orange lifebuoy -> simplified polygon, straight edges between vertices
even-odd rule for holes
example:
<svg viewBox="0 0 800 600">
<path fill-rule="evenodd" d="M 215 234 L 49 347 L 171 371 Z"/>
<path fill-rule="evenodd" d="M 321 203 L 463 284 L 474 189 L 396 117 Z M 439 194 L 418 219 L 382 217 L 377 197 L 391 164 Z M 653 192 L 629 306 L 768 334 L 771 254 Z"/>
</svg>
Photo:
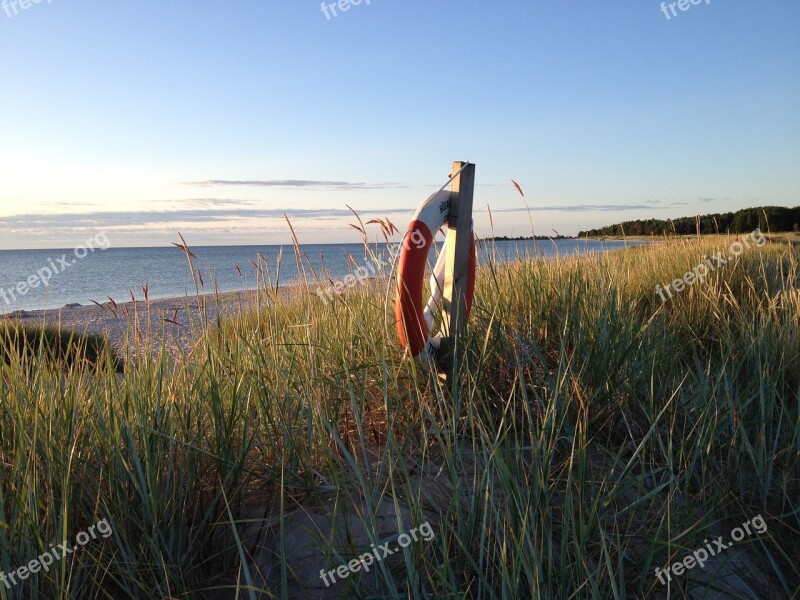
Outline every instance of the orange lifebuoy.
<svg viewBox="0 0 800 600">
<path fill-rule="evenodd" d="M 442 249 L 430 279 L 431 297 L 423 306 L 423 281 L 429 253 L 435 234 L 448 220 L 450 191 L 442 190 L 429 197 L 416 212 L 403 239 L 398 265 L 396 310 L 397 328 L 401 344 L 415 357 L 424 351 L 429 354 L 433 349 L 438 349 L 442 338 L 441 332 L 432 337 L 433 319 L 442 297 L 446 259 L 448 250 L 446 242 Z M 471 239 L 469 270 L 466 299 L 467 316 L 470 311 L 473 299 L 476 262 L 474 235 Z"/>
</svg>

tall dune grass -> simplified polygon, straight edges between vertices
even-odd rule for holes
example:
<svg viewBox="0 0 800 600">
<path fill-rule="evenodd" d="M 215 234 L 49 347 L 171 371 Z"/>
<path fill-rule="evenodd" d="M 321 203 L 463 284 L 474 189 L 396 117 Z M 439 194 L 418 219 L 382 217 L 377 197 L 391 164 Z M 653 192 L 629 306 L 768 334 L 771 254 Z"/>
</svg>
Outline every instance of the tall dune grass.
<svg viewBox="0 0 800 600">
<path fill-rule="evenodd" d="M 314 293 L 318 282 L 309 278 L 290 299 L 265 285 L 256 311 L 201 331 L 196 350 L 178 361 L 143 350 L 120 377 L 111 367 L 70 371 L 31 355 L 36 375 L 28 377 L 17 361 L 0 365 L 0 571 L 9 572 L 106 517 L 115 532 L 11 589 L 0 583 L 0 598 L 93 599 L 321 597 L 454 598 L 623 598 L 714 597 L 789 598 L 800 594 L 800 567 L 795 559 L 800 523 L 800 288 L 797 246 L 774 244 L 752 250 L 663 304 L 653 289 L 682 275 L 731 240 L 707 237 L 700 241 L 672 242 L 595 256 L 484 265 L 480 268 L 460 384 L 451 388 L 399 351 L 386 316 L 384 281 L 373 281 L 325 304 Z M 317 572 L 334 568 L 361 552 L 320 531 L 317 554 L 295 555 L 298 515 L 333 515 L 333 524 L 360 522 L 372 541 L 388 504 L 395 508 L 396 532 L 428 520 L 437 535 L 430 543 L 412 545 L 398 560 L 378 566 L 368 575 L 352 574 L 341 588 L 323 588 Z M 706 565 L 661 584 L 654 573 L 760 513 L 769 530 L 745 539 Z M 260 548 L 272 548 L 275 559 L 267 565 Z"/>
</svg>

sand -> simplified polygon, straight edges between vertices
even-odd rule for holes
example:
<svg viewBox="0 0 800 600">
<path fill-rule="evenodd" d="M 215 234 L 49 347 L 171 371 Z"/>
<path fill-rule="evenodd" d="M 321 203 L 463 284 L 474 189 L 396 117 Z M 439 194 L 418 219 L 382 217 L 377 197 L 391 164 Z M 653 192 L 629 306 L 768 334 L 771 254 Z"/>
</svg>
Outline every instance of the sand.
<svg viewBox="0 0 800 600">
<path fill-rule="evenodd" d="M 258 296 L 253 290 L 213 295 L 206 295 L 159 299 L 115 304 L 108 302 L 101 305 L 68 305 L 59 309 L 28 311 L 19 311 L 5 315 L 6 318 L 29 325 L 59 325 L 64 330 L 105 335 L 113 346 L 124 354 L 132 342 L 131 332 L 139 339 L 139 343 L 147 344 L 155 356 L 160 352 L 162 340 L 170 354 L 190 352 L 203 330 L 204 322 L 214 326 L 218 317 L 222 319 L 230 318 L 247 310 L 257 308 Z M 289 287 L 280 290 L 281 296 L 293 293 Z M 260 294 L 261 302 L 269 301 L 266 294 Z"/>
</svg>

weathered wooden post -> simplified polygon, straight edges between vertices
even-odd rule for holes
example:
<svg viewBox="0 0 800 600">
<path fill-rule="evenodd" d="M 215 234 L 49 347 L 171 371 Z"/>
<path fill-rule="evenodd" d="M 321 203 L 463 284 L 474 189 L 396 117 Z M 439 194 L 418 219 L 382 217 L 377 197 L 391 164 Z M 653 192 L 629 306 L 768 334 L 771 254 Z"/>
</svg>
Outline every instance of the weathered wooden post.
<svg viewBox="0 0 800 600">
<path fill-rule="evenodd" d="M 463 352 L 463 335 L 466 329 L 467 315 L 467 291 L 470 272 L 470 259 L 473 241 L 473 225 L 472 220 L 475 174 L 475 164 L 460 161 L 454 161 L 451 172 L 454 177 L 451 183 L 450 208 L 446 240 L 447 250 L 443 295 L 443 315 L 442 332 L 445 337 L 441 366 L 446 369 L 448 379 L 452 384 L 451 377 L 457 377 L 461 367 Z"/>
</svg>

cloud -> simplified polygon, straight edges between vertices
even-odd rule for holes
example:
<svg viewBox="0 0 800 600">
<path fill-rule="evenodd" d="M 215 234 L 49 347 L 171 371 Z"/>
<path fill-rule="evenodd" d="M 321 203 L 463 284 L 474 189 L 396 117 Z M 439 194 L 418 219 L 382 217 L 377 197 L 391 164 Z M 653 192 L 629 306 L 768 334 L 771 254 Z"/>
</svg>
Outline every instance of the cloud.
<svg viewBox="0 0 800 600">
<path fill-rule="evenodd" d="M 215 208 L 239 206 L 253 206 L 262 202 L 253 200 L 213 198 L 187 198 L 185 199 L 170 200 L 169 203 L 179 205 L 190 205 L 194 208 Z M 147 204 L 154 204 L 165 205 L 165 200 L 148 200 Z"/>
<path fill-rule="evenodd" d="M 291 219 L 330 219 L 344 217 L 353 217 L 353 213 L 346 209 L 325 208 L 315 209 L 293 209 L 285 208 L 263 209 L 235 208 L 217 208 L 213 209 L 182 209 L 155 211 L 106 211 L 60 214 L 23 214 L 0 217 L 0 228 L 96 227 L 136 226 L 161 225 L 169 223 L 218 223 L 246 219 L 250 220 L 264 218 L 283 219 L 285 215 Z M 411 211 L 401 207 L 400 209 L 365 209 L 356 211 L 361 215 L 382 215 Z M 205 202 L 212 204 L 217 201 L 207 198 Z"/>
<path fill-rule="evenodd" d="M 242 220 L 265 219 L 283 219 L 284 215 L 293 220 L 323 220 L 353 217 L 352 212 L 345 208 L 320 208 L 312 209 L 290 208 L 248 208 L 254 201 L 207 198 L 182 200 L 182 202 L 198 205 L 193 207 L 167 210 L 93 211 L 58 214 L 23 214 L 0 216 L 0 228 L 13 230 L 58 227 L 62 228 L 141 227 L 178 223 L 207 224 L 211 225 Z M 582 204 L 578 205 L 544 206 L 530 206 L 532 211 L 576 212 L 597 211 L 607 212 L 633 210 L 651 210 L 655 207 L 650 205 Z M 357 214 L 365 216 L 374 215 L 413 214 L 415 207 L 377 209 L 357 209 Z M 529 208 L 521 207 L 491 209 L 495 213 L 527 212 Z M 487 212 L 486 208 L 476 208 L 475 212 Z"/>
<path fill-rule="evenodd" d="M 704 203 L 708 203 L 720 201 L 718 199 L 714 198 L 702 197 L 698 197 L 698 200 Z"/>
<path fill-rule="evenodd" d="M 168 201 L 180 203 L 173 208 L 161 210 L 140 209 L 127 211 L 87 210 L 57 214 L 20 214 L 0 216 L 0 238 L 6 243 L 13 238 L 28 239 L 35 244 L 45 243 L 67 247 L 76 236 L 83 236 L 88 232 L 105 230 L 108 234 L 145 244 L 177 230 L 196 235 L 206 235 L 208 240 L 225 238 L 230 243 L 252 242 L 256 234 L 263 236 L 284 233 L 286 229 L 284 215 L 306 232 L 313 231 L 317 237 L 348 229 L 346 223 L 355 221 L 353 213 L 346 208 L 264 208 L 257 206 L 264 201 L 215 198 L 210 197 Z M 567 213 L 599 211 L 603 212 L 658 209 L 654 204 L 631 205 L 605 204 L 555 205 L 538 206 L 534 204 L 531 209 L 534 213 L 547 211 Z M 373 217 L 390 217 L 401 230 L 417 207 L 356 208 L 358 214 L 366 220 Z M 492 213 L 527 213 L 527 207 L 492 207 Z M 487 214 L 487 208 L 475 206 L 476 217 Z"/>
<path fill-rule="evenodd" d="M 406 187 L 399 184 L 386 183 L 374 184 L 368 184 L 361 182 L 331 181 L 317 180 L 233 180 L 209 179 L 209 180 L 190 182 L 185 182 L 185 185 L 190 185 L 207 187 L 216 186 L 238 186 L 261 187 L 292 188 L 317 188 L 343 190 L 376 189 L 385 189 Z"/>
<path fill-rule="evenodd" d="M 541 211 L 583 212 L 586 211 L 599 211 L 608 212 L 632 210 L 652 210 L 656 207 L 647 204 L 637 205 L 594 204 L 584 204 L 580 205 L 542 206 L 533 205 L 529 207 L 532 212 Z M 493 213 L 514 212 L 527 212 L 529 208 L 523 207 L 516 208 L 496 209 L 492 209 Z"/>
</svg>

